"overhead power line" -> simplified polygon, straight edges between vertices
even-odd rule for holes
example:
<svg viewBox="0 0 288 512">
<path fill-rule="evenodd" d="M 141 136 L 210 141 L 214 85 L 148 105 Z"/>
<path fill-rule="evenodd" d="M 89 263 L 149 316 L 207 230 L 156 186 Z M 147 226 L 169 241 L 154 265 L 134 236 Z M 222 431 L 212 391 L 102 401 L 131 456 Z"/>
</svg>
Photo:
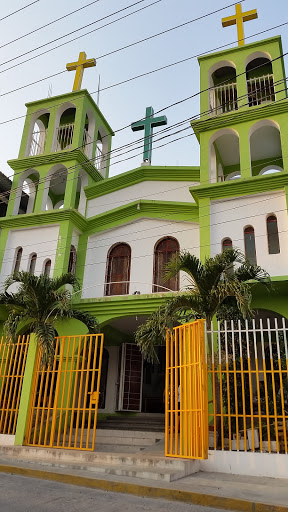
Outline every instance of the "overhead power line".
<svg viewBox="0 0 288 512">
<path fill-rule="evenodd" d="M 0 22 L 18 13 L 40 1 L 41 0 L 36 0 L 28 4 L 9 14 L 4 16 L 5 17 L 0 18 Z"/>
<path fill-rule="evenodd" d="M 1 49 L 28 36 L 41 30 L 45 28 L 74 14 L 100 1 L 101 0 L 95 0 L 85 5 L 58 18 L 37 28 L 14 39 L 2 45 L 0 45 L 0 49 Z M 36 0 L 39 1 L 41 0 Z M 37 2 L 32 2 L 35 3 Z"/>
</svg>

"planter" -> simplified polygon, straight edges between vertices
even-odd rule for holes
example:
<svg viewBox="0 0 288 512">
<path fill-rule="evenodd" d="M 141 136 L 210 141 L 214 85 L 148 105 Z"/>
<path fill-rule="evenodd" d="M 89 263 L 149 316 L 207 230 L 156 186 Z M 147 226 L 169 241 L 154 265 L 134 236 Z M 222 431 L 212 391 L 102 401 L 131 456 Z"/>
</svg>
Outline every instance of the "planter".
<svg viewBox="0 0 288 512">
<path fill-rule="evenodd" d="M 218 431 L 216 434 L 216 447 L 214 445 L 214 431 L 210 430 L 209 431 L 209 449 L 214 449 L 217 447 L 219 435 Z"/>
<path fill-rule="evenodd" d="M 258 449 L 260 445 L 259 440 L 259 436 L 258 429 L 254 429 L 254 431 L 251 430 L 253 429 L 247 429 L 247 439 L 248 437 L 247 449 L 253 450 L 252 439 L 253 432 L 254 432 L 254 449 Z"/>
<path fill-rule="evenodd" d="M 239 451 L 245 451 L 245 440 L 243 439 L 239 439 Z M 237 451 L 237 440 L 233 439 L 231 442 L 231 450 L 233 451 Z M 246 447 L 247 451 L 249 449 L 249 445 L 247 440 Z"/>
<path fill-rule="evenodd" d="M 277 453 L 277 445 L 276 441 L 270 441 L 271 453 Z M 263 448 L 263 452 L 269 452 L 269 448 L 268 441 L 263 441 L 262 444 Z"/>
</svg>

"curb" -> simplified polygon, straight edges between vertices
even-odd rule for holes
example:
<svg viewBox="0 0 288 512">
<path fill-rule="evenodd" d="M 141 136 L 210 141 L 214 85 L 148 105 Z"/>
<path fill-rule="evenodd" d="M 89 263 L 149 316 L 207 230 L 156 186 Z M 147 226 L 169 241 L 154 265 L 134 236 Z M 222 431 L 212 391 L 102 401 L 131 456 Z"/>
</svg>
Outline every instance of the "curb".
<svg viewBox="0 0 288 512">
<path fill-rule="evenodd" d="M 185 503 L 234 511 L 249 512 L 288 512 L 288 507 L 279 505 L 273 505 L 239 499 L 192 492 L 173 489 L 150 487 L 142 485 L 97 479 L 67 474 L 63 474 L 33 469 L 23 468 L 7 465 L 0 465 L 0 473 L 12 474 L 73 485 L 120 493 L 124 493 L 144 497 L 157 499 L 163 499 Z"/>
</svg>

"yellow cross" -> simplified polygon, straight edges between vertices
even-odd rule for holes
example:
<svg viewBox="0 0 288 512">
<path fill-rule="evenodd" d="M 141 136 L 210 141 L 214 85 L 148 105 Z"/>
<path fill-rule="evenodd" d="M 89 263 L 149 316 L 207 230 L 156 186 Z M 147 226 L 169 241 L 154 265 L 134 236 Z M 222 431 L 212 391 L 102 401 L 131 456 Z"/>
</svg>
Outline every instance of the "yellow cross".
<svg viewBox="0 0 288 512">
<path fill-rule="evenodd" d="M 76 62 L 70 63 L 66 65 L 66 69 L 69 71 L 76 70 L 75 78 L 73 87 L 73 91 L 76 91 L 81 89 L 82 80 L 84 71 L 84 67 L 85 68 L 96 66 L 96 61 L 93 57 L 93 59 L 86 59 L 86 53 L 84 52 L 80 52 L 78 62 Z"/>
<path fill-rule="evenodd" d="M 225 27 L 237 24 L 238 40 L 238 45 L 240 46 L 244 45 L 244 29 L 243 22 L 249 21 L 258 18 L 257 10 L 256 9 L 249 11 L 243 13 L 241 3 L 237 3 L 239 4 L 236 4 L 236 16 L 232 16 L 228 17 L 222 19 L 222 26 Z"/>
</svg>

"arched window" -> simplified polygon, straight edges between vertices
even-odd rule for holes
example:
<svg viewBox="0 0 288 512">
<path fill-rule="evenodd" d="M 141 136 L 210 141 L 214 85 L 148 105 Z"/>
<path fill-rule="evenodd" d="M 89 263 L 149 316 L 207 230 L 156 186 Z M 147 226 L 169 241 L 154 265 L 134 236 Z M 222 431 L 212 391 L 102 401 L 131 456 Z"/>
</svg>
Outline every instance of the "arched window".
<svg viewBox="0 0 288 512">
<path fill-rule="evenodd" d="M 70 273 L 75 274 L 76 270 L 76 266 L 77 254 L 76 249 L 72 244 L 71 246 L 69 258 L 68 267 L 68 273 Z"/>
<path fill-rule="evenodd" d="M 21 247 L 19 247 L 17 251 L 15 261 L 14 272 L 18 272 L 20 270 L 20 266 L 23 252 L 23 248 Z"/>
<path fill-rule="evenodd" d="M 44 269 L 43 274 L 47 276 L 51 275 L 50 274 L 51 266 L 51 260 L 50 259 L 46 260 L 46 261 L 44 265 Z"/>
<path fill-rule="evenodd" d="M 245 254 L 247 259 L 249 260 L 250 264 L 255 265 L 257 264 L 256 256 L 255 237 L 254 228 L 251 226 L 249 226 L 245 228 L 244 232 L 244 236 Z"/>
<path fill-rule="evenodd" d="M 164 281 L 163 275 L 166 265 L 170 260 L 173 256 L 179 252 L 179 244 L 177 240 L 170 237 L 168 237 L 161 240 L 156 244 L 154 254 L 154 267 L 153 292 L 161 292 L 168 291 L 167 288 L 170 290 L 175 291 L 179 290 L 179 277 L 178 275 L 172 278 L 165 282 Z"/>
<path fill-rule="evenodd" d="M 222 242 L 222 252 L 227 249 L 231 249 L 232 247 L 232 240 L 229 238 L 225 238 Z"/>
<path fill-rule="evenodd" d="M 280 249 L 279 238 L 278 229 L 277 218 L 275 215 L 271 215 L 267 217 L 267 219 L 266 223 L 267 227 L 268 249 L 269 254 L 276 254 L 280 253 Z"/>
<path fill-rule="evenodd" d="M 129 245 L 124 243 L 120 243 L 113 247 L 108 256 L 108 261 L 106 283 L 105 295 L 109 296 L 116 295 L 125 295 L 129 293 L 130 270 L 131 262 L 131 249 Z"/>
<path fill-rule="evenodd" d="M 29 273 L 32 274 L 34 274 L 36 265 L 37 258 L 37 254 L 35 253 L 33 253 L 30 257 L 29 269 Z"/>
</svg>

